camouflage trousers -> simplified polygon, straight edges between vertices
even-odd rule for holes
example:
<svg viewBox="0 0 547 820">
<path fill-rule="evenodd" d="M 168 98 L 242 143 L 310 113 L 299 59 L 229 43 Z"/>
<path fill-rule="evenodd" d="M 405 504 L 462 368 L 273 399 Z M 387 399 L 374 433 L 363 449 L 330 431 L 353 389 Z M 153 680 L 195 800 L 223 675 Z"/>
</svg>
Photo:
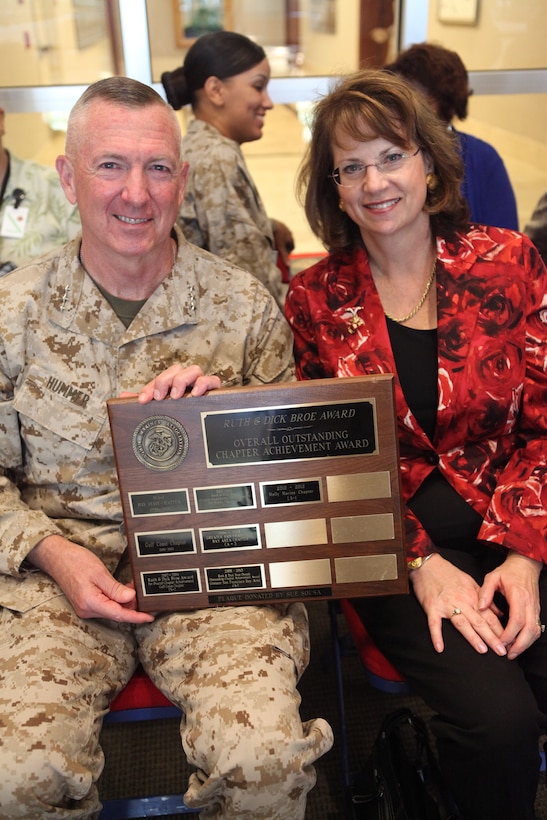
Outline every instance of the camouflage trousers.
<svg viewBox="0 0 547 820">
<path fill-rule="evenodd" d="M 304 818 L 307 792 L 315 785 L 314 761 L 332 747 L 332 731 L 323 718 L 302 722 L 299 713 L 300 698 L 295 684 L 309 662 L 308 618 L 303 605 L 223 608 L 159 615 L 153 624 L 131 626 L 78 618 L 62 595 L 23 614 L 0 608 L 0 819 L 97 818 L 100 807 L 96 784 L 105 763 L 99 741 L 102 719 L 112 699 L 128 681 L 139 659 L 157 686 L 182 709 L 181 738 L 186 757 L 198 770 L 191 776 L 185 796 L 188 806 L 203 807 L 201 818 L 296 820 Z"/>
</svg>

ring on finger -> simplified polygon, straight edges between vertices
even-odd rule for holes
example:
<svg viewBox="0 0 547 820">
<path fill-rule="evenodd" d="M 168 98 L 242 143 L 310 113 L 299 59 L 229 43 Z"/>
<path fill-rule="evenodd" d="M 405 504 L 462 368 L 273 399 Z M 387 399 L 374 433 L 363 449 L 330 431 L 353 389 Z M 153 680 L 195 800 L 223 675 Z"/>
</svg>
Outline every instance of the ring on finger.
<svg viewBox="0 0 547 820">
<path fill-rule="evenodd" d="M 455 607 L 450 617 L 451 618 L 457 615 L 463 614 L 461 612 L 461 609 L 457 607 Z"/>
<path fill-rule="evenodd" d="M 545 624 L 542 623 L 539 617 L 536 621 L 536 625 L 540 627 L 541 634 L 545 632 Z"/>
</svg>

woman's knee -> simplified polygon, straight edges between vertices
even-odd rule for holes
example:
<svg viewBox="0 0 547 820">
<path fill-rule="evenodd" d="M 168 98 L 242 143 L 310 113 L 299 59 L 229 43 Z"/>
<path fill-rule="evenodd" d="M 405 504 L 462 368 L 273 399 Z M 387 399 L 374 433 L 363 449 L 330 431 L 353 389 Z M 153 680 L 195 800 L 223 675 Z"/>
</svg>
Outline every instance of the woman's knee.
<svg viewBox="0 0 547 820">
<path fill-rule="evenodd" d="M 508 771 L 513 764 L 519 769 L 522 759 L 531 760 L 537 753 L 540 730 L 540 714 L 536 703 L 530 691 L 524 685 L 517 693 L 508 683 L 507 690 L 493 682 L 486 685 L 483 697 L 468 698 L 464 707 L 460 708 L 458 714 L 448 712 L 443 718 L 434 718 L 432 726 L 439 739 L 458 744 L 462 754 L 486 755 L 493 763 L 498 762 L 500 772 Z"/>
</svg>

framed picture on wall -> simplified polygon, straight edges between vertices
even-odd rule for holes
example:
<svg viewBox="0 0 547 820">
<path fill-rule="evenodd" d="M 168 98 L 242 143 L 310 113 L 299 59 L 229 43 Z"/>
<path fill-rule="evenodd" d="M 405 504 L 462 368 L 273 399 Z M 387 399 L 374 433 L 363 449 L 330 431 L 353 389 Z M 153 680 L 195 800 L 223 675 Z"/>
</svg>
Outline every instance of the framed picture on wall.
<svg viewBox="0 0 547 820">
<path fill-rule="evenodd" d="M 478 20 L 478 14 L 479 0 L 438 0 L 438 18 L 441 23 L 469 25 L 475 25 Z"/>
<path fill-rule="evenodd" d="M 74 15 L 77 46 L 81 50 L 95 44 L 107 36 L 105 7 L 104 0 L 73 0 Z"/>
<path fill-rule="evenodd" d="M 311 0 L 310 7 L 310 24 L 311 30 L 320 33 L 335 34 L 336 30 L 336 0 Z"/>
<path fill-rule="evenodd" d="M 176 42 L 177 46 L 186 48 L 198 37 L 209 32 L 231 28 L 231 0 L 172 0 L 173 14 Z"/>
</svg>

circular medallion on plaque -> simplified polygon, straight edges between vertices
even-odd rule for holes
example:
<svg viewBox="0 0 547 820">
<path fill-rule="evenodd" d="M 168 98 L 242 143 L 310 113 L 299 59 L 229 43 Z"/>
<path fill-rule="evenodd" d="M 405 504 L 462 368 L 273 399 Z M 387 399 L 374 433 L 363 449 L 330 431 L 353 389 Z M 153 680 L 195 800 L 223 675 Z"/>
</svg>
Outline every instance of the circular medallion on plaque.
<svg viewBox="0 0 547 820">
<path fill-rule="evenodd" d="M 172 470 L 180 464 L 186 456 L 188 451 L 188 435 L 181 423 L 171 417 L 158 415 L 147 418 L 138 425 L 133 434 L 132 443 L 135 456 L 144 466 L 153 470 L 162 471 Z"/>
</svg>

